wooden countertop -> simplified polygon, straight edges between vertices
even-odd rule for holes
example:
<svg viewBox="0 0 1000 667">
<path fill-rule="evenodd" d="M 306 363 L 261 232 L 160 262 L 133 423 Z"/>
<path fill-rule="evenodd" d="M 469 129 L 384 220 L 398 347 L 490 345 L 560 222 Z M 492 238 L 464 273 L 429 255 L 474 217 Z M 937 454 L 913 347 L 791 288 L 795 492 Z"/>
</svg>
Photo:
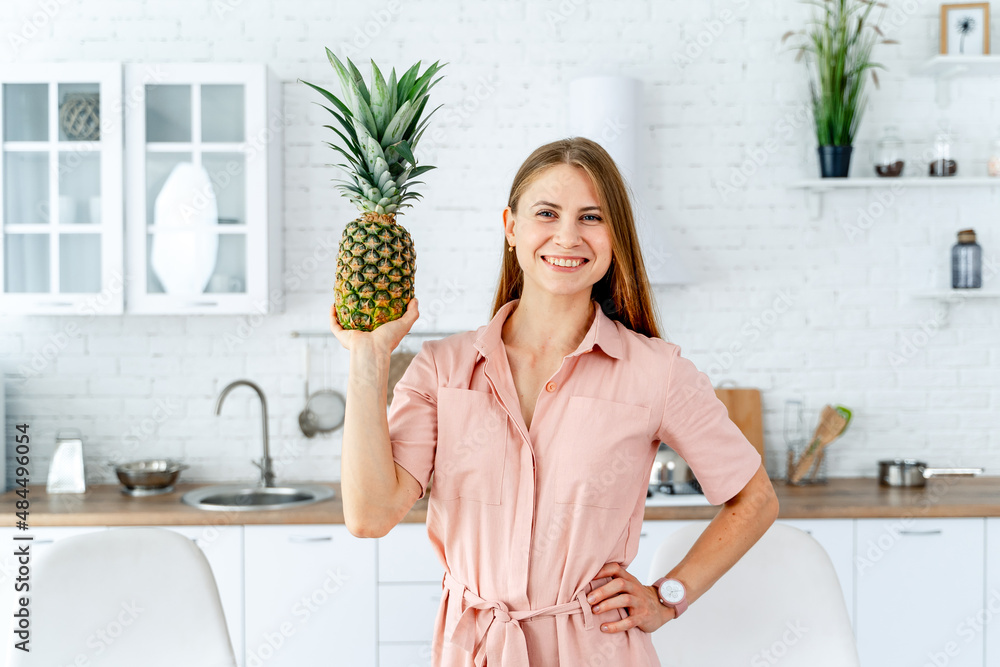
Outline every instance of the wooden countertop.
<svg viewBox="0 0 1000 667">
<path fill-rule="evenodd" d="M 177 484 L 173 493 L 146 497 L 131 497 L 121 493 L 119 485 L 93 485 L 83 494 L 47 494 L 44 485 L 29 486 L 29 526 L 224 525 L 257 524 L 340 524 L 344 522 L 338 483 L 319 483 L 335 489 L 334 499 L 303 507 L 276 510 L 224 511 L 199 510 L 182 503 L 179 498 L 186 492 L 210 483 Z M 1000 477 L 931 478 L 924 488 L 882 488 L 874 478 L 833 478 L 825 485 L 792 487 L 777 479 L 773 482 L 780 501 L 780 518 L 989 517 L 1000 516 Z M 646 520 L 711 519 L 719 511 L 717 506 L 648 507 L 645 512 Z M 15 526 L 15 491 L 2 494 L 3 510 L 0 514 L 0 526 Z M 419 501 L 402 521 L 409 523 L 425 522 L 427 498 Z"/>
</svg>

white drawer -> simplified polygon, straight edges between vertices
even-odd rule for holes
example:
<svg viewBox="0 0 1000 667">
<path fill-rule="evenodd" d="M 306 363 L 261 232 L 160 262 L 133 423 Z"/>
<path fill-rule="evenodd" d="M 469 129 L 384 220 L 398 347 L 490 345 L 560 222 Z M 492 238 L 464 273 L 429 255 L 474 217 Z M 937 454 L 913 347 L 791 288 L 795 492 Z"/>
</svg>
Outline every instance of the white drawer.
<svg viewBox="0 0 1000 667">
<path fill-rule="evenodd" d="M 431 658 L 431 642 L 409 642 L 408 643 L 380 644 L 379 649 L 379 667 L 432 667 Z"/>
<path fill-rule="evenodd" d="M 442 582 L 444 569 L 428 538 L 425 524 L 398 524 L 385 536 L 378 539 L 378 582 Z"/>
<path fill-rule="evenodd" d="M 432 639 L 434 626 L 441 600 L 442 592 L 441 583 L 436 584 L 380 584 L 378 613 L 379 623 L 378 643 L 387 642 L 427 642 Z"/>
</svg>

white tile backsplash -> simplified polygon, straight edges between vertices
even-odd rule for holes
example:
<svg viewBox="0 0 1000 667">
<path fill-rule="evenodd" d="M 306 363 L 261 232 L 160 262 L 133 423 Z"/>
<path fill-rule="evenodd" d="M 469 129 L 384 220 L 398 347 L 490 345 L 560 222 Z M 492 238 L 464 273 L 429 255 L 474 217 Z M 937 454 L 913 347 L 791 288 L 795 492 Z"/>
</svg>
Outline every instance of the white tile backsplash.
<svg viewBox="0 0 1000 667">
<path fill-rule="evenodd" d="M 810 10 L 800 3 L 735 0 L 530 3 L 525 0 L 495 2 L 355 3 L 306 0 L 229 0 L 193 7 L 188 3 L 98 1 L 61 4 L 16 52 L 8 39 L 0 48 L 0 62 L 92 60 L 153 61 L 265 61 L 285 82 L 284 212 L 286 311 L 249 329 L 245 318 L 220 316 L 0 317 L 0 363 L 7 374 L 7 440 L 15 422 L 30 422 L 36 445 L 36 481 L 42 481 L 58 427 L 81 427 L 92 476 L 112 481 L 96 464 L 111 457 L 181 456 L 191 463 L 186 480 L 256 480 L 249 458 L 260 457 L 260 406 L 252 392 L 241 388 L 228 397 L 220 417 L 213 414 L 216 396 L 229 381 L 245 377 L 260 384 L 268 396 L 270 434 L 280 479 L 338 479 L 340 431 L 306 440 L 296 425 L 303 398 L 302 340 L 289 337 L 291 329 L 327 330 L 335 258 L 327 255 L 315 270 L 298 271 L 324 248 L 335 247 L 354 212 L 330 185 L 327 116 L 300 78 L 338 88 L 323 51 L 326 45 L 363 66 L 370 57 L 400 73 L 416 60 L 449 62 L 431 100 L 444 106 L 431 122 L 439 137 L 424 136 L 420 161 L 439 166 L 424 177 L 424 198 L 400 218 L 416 241 L 421 318 L 415 330 L 465 330 L 487 322 L 502 247 L 501 216 L 514 171 L 533 148 L 564 135 L 566 83 L 578 75 L 617 71 L 643 80 L 637 189 L 647 214 L 700 282 L 655 290 L 662 333 L 713 379 L 762 388 L 770 471 L 783 471 L 782 409 L 785 398 L 803 396 L 812 421 L 824 403 L 844 403 L 856 411 L 853 425 L 828 454 L 833 476 L 874 475 L 877 459 L 907 453 L 938 463 L 975 464 L 1000 474 L 1000 302 L 974 299 L 953 309 L 948 327 L 937 326 L 935 302 L 910 299 L 913 290 L 948 286 L 948 250 L 959 228 L 975 227 L 986 256 L 998 256 L 1000 232 L 992 223 L 1000 200 L 998 189 L 906 189 L 873 218 L 878 189 L 827 193 L 821 220 L 810 220 L 803 193 L 787 184 L 818 175 L 805 69 L 779 41 L 781 33 L 802 28 Z M 852 176 L 869 174 L 869 151 L 886 123 L 895 123 L 914 155 L 931 143 L 936 117 L 948 116 L 957 130 L 963 175 L 982 166 L 1000 114 L 1000 96 L 987 78 L 958 81 L 948 110 L 935 107 L 933 82 L 910 76 L 911 67 L 937 51 L 938 3 L 921 0 L 888 35 L 902 44 L 879 48 L 881 90 L 869 89 L 870 104 L 857 137 Z M 32 10 L 22 3 L 0 8 L 0 34 L 20 34 Z M 344 389 L 348 355 L 331 339 L 332 384 Z M 321 344 L 314 340 L 311 387 L 322 383 Z M 781 294 L 790 295 L 784 313 L 771 312 Z"/>
</svg>

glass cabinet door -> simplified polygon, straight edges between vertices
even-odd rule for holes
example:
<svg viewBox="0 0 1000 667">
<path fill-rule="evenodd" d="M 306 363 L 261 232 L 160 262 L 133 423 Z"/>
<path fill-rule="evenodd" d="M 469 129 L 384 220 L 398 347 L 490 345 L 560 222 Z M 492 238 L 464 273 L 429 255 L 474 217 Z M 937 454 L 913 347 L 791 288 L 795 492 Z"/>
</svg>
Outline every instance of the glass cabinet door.
<svg viewBox="0 0 1000 667">
<path fill-rule="evenodd" d="M 130 111 L 127 123 L 126 156 L 129 200 L 130 260 L 142 265 L 140 284 L 130 286 L 128 300 L 130 312 L 168 313 L 199 312 L 229 313 L 254 312 L 251 301 L 259 298 L 266 284 L 268 217 L 266 207 L 254 204 L 267 201 L 267 152 L 282 150 L 280 145 L 262 148 L 250 135 L 263 126 L 265 103 L 263 65 L 201 65 L 126 66 L 127 88 L 142 90 L 143 108 Z M 159 73 L 155 80 L 148 75 L 151 69 Z M 250 266 L 266 267 L 251 273 Z"/>
<path fill-rule="evenodd" d="M 121 116 L 121 68 L 117 63 L 93 64 L 35 64 L 9 68 L 0 77 L 0 115 L 2 119 L 2 147 L 0 159 L 2 202 L 0 213 L 3 248 L 0 257 L 0 300 L 6 313 L 122 313 Z"/>
</svg>

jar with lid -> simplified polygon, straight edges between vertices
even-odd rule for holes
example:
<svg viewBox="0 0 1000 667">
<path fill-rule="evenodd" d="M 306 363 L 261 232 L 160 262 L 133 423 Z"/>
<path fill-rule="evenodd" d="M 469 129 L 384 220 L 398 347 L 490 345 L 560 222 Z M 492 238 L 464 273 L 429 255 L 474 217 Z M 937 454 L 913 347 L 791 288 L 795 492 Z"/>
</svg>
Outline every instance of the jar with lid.
<svg viewBox="0 0 1000 667">
<path fill-rule="evenodd" d="M 897 125 L 888 125 L 884 127 L 882 136 L 877 144 L 874 162 L 875 173 L 880 177 L 900 177 L 904 167 L 903 153 L 903 141 L 898 137 Z"/>
<path fill-rule="evenodd" d="M 982 284 L 982 249 L 976 241 L 975 231 L 971 229 L 958 231 L 958 242 L 952 247 L 951 256 L 952 280 L 952 287 L 958 289 L 981 288 Z"/>
<path fill-rule="evenodd" d="M 951 133 L 947 129 L 942 129 L 936 134 L 932 153 L 933 157 L 929 165 L 929 175 L 932 177 L 941 177 L 954 176 L 957 172 L 958 167 L 953 154 L 953 138 Z"/>
</svg>

